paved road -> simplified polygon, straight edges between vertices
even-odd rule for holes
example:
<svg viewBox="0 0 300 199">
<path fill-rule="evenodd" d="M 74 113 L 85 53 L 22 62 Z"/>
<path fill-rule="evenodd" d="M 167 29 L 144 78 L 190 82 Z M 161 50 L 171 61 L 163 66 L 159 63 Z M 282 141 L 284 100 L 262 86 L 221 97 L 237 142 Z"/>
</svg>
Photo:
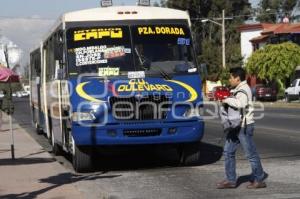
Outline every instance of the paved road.
<svg viewBox="0 0 300 199">
<path fill-rule="evenodd" d="M 87 198 L 185 198 L 300 198 L 300 126 L 299 128 L 300 109 L 272 109 L 264 110 L 265 117 L 257 121 L 255 135 L 255 140 L 263 162 L 265 169 L 269 174 L 267 189 L 251 191 L 245 188 L 250 170 L 248 163 L 244 158 L 243 154 L 240 149 L 237 157 L 238 161 L 238 172 L 241 176 L 239 179 L 240 186 L 234 190 L 215 190 L 215 183 L 223 177 L 222 143 L 219 142 L 222 132 L 221 127 L 217 120 L 208 120 L 206 123 L 206 133 L 204 137 L 203 152 L 203 158 L 199 165 L 192 167 L 177 167 L 175 163 L 176 155 L 173 150 L 164 150 L 134 149 L 110 156 L 102 156 L 98 159 L 95 172 L 82 175 L 72 174 L 71 180 L 78 189 L 84 193 Z M 29 110 L 27 99 L 15 100 L 16 108 L 15 118 L 44 148 L 49 150 L 49 146 L 46 139 L 42 136 L 37 136 L 30 124 Z M 54 157 L 65 167 L 68 172 L 73 173 L 72 168 L 67 156 Z M 75 179 L 80 177 L 80 181 Z"/>
</svg>

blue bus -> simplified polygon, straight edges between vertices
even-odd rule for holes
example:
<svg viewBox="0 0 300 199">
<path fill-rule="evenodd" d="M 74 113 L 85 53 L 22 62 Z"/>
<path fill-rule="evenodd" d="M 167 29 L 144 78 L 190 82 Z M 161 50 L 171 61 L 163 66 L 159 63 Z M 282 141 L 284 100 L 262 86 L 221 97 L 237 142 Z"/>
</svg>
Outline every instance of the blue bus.
<svg viewBox="0 0 300 199">
<path fill-rule="evenodd" d="M 83 172 L 91 169 L 94 156 L 93 151 L 104 146 L 118 146 L 147 145 L 152 146 L 163 145 L 174 146 L 177 150 L 181 163 L 188 164 L 198 161 L 200 156 L 200 144 L 204 131 L 204 123 L 199 111 L 203 104 L 201 79 L 194 52 L 190 18 L 187 12 L 168 8 L 137 6 L 122 6 L 118 7 L 95 8 L 67 13 L 61 16 L 37 48 L 30 53 L 30 85 L 31 91 L 30 104 L 32 112 L 32 121 L 39 133 L 45 133 L 49 139 L 55 154 L 65 151 L 72 154 L 74 169 L 78 172 Z"/>
</svg>

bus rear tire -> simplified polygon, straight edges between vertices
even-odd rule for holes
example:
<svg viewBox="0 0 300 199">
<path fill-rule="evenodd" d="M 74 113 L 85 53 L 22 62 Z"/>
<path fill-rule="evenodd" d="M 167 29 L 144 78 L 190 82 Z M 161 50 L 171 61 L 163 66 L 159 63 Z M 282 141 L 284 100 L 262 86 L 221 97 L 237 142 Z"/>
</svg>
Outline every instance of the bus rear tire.
<svg viewBox="0 0 300 199">
<path fill-rule="evenodd" d="M 72 160 L 73 166 L 75 171 L 79 173 L 86 172 L 88 172 L 92 170 L 92 156 L 90 148 L 83 147 L 77 146 L 75 143 L 74 145 L 74 150 Z"/>
<path fill-rule="evenodd" d="M 36 121 L 34 125 L 35 125 L 36 134 L 37 133 L 39 135 L 43 133 L 43 130 L 42 129 Z"/>
<path fill-rule="evenodd" d="M 180 146 L 177 149 L 179 156 L 179 164 L 183 166 L 191 166 L 200 163 L 201 157 L 201 144 L 200 142 L 197 142 L 193 143 L 187 143 Z"/>
</svg>

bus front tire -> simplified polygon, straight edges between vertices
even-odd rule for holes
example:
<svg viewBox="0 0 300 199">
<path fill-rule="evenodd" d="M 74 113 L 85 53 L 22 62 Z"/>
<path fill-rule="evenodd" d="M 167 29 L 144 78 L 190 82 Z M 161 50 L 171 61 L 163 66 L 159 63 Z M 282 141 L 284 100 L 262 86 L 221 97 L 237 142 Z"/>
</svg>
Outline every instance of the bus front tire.
<svg viewBox="0 0 300 199">
<path fill-rule="evenodd" d="M 184 166 L 188 166 L 195 165 L 199 163 L 200 163 L 201 157 L 201 143 L 199 142 L 195 142 L 197 143 L 187 143 L 180 146 L 177 149 L 179 156 L 179 164 Z"/>
<path fill-rule="evenodd" d="M 80 173 L 84 172 L 88 172 L 91 171 L 92 167 L 92 156 L 90 148 L 82 147 L 76 145 L 72 146 L 74 147 L 73 158 L 72 157 L 73 166 L 75 171 Z"/>
</svg>

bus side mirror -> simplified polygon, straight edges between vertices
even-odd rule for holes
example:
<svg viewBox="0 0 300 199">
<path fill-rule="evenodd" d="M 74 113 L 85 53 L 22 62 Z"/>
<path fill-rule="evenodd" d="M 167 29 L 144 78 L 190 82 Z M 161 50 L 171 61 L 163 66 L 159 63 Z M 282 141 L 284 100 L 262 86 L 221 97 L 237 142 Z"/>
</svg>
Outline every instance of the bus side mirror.
<svg viewBox="0 0 300 199">
<path fill-rule="evenodd" d="M 193 44 L 195 45 L 193 45 L 196 55 L 202 54 L 201 53 L 201 43 L 196 41 L 201 41 L 199 37 L 199 36 L 193 34 Z"/>
<path fill-rule="evenodd" d="M 63 43 L 59 42 L 57 42 L 57 44 L 55 48 L 54 49 L 54 54 L 55 60 L 63 60 Z"/>
<path fill-rule="evenodd" d="M 197 55 L 201 54 L 201 49 L 200 44 L 196 43 L 195 43 L 194 47 L 196 55 Z"/>
<path fill-rule="evenodd" d="M 202 75 L 206 78 L 208 75 L 207 65 L 205 63 L 201 63 L 203 64 L 200 64 L 200 70 Z"/>
<path fill-rule="evenodd" d="M 61 31 L 59 31 L 55 37 L 55 43 L 54 54 L 55 60 L 63 60 L 63 51 L 64 47 L 63 36 L 63 32 Z"/>
</svg>

